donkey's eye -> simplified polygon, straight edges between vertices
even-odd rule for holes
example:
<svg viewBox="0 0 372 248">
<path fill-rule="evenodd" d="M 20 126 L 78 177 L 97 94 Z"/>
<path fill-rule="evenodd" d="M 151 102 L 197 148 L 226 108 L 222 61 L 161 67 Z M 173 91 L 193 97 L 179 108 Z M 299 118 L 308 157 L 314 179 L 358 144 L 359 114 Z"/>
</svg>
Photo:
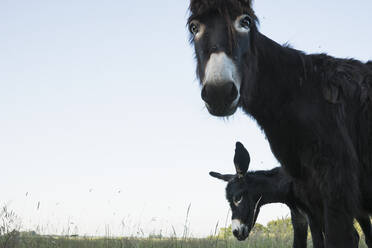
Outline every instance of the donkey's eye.
<svg viewBox="0 0 372 248">
<path fill-rule="evenodd" d="M 234 25 L 235 29 L 239 32 L 245 33 L 249 31 L 251 26 L 251 18 L 247 15 L 242 15 L 236 18 Z"/>
<path fill-rule="evenodd" d="M 236 206 L 237 206 L 241 203 L 243 199 L 243 195 L 238 195 L 236 196 L 235 196 L 233 200 L 235 205 Z"/>
<path fill-rule="evenodd" d="M 240 25 L 242 28 L 249 29 L 250 27 L 251 19 L 247 16 L 243 17 L 240 21 Z"/>
<path fill-rule="evenodd" d="M 195 23 L 191 23 L 189 28 L 191 33 L 194 35 L 196 35 L 199 31 L 199 25 L 198 25 Z"/>
</svg>

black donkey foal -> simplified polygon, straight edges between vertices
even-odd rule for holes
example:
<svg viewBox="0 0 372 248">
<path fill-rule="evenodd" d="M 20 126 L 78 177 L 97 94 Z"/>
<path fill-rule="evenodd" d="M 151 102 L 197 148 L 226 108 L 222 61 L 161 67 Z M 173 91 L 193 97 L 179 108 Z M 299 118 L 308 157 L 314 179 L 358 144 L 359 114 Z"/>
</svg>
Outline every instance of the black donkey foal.
<svg viewBox="0 0 372 248">
<path fill-rule="evenodd" d="M 291 178 L 287 176 L 281 167 L 266 171 L 247 172 L 249 167 L 250 159 L 249 153 L 241 143 L 237 141 L 235 151 L 234 162 L 237 174 L 235 175 L 228 174 L 224 175 L 214 172 L 210 172 L 211 176 L 228 182 L 226 189 L 226 196 L 232 211 L 232 230 L 235 237 L 239 240 L 243 240 L 247 238 L 255 223 L 261 206 L 272 203 L 281 203 L 285 204 L 290 208 L 294 234 L 293 248 L 307 248 L 308 224 L 310 227 L 314 248 L 324 248 L 324 230 L 322 222 L 318 214 L 308 205 L 301 194 L 301 190 Z M 372 248 L 372 234 L 370 221 L 368 216 L 364 216 L 357 219 L 365 235 L 365 241 L 368 247 Z"/>
</svg>

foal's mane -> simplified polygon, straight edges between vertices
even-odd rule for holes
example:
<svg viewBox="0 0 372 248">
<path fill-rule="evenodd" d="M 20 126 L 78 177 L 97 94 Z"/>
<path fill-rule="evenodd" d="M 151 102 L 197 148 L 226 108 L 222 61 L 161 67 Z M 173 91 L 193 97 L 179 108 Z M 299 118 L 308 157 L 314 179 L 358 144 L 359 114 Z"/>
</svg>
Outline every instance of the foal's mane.
<svg viewBox="0 0 372 248">
<path fill-rule="evenodd" d="M 269 177 L 276 176 L 281 173 L 282 169 L 281 167 L 276 167 L 270 170 L 264 170 L 250 171 L 249 170 L 248 175 L 252 176 L 256 176 Z"/>
</svg>

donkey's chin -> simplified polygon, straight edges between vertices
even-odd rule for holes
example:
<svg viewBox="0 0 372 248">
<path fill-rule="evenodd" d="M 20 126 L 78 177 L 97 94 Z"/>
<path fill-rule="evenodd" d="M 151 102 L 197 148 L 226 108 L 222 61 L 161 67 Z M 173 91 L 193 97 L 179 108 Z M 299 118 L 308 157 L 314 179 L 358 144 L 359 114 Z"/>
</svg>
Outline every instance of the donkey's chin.
<svg viewBox="0 0 372 248">
<path fill-rule="evenodd" d="M 207 103 L 205 104 L 207 108 L 209 113 L 214 116 L 221 117 L 228 117 L 234 114 L 236 111 L 238 107 L 238 104 L 236 104 L 226 107 L 212 107 L 208 104 Z"/>
<path fill-rule="evenodd" d="M 237 228 L 233 228 L 233 234 L 238 241 L 243 241 L 247 239 L 249 235 L 250 231 L 250 228 L 246 225 L 239 224 L 241 225 Z"/>
<path fill-rule="evenodd" d="M 244 236 L 240 236 L 235 238 L 239 241 L 245 241 L 248 237 L 249 236 L 245 236 L 243 237 Z"/>
</svg>

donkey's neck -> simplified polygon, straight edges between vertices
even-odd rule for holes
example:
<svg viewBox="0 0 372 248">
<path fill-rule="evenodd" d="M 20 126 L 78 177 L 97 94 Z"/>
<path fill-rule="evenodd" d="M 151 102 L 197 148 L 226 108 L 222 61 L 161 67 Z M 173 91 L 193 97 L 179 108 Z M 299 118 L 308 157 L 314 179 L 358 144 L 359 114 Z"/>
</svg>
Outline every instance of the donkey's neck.
<svg viewBox="0 0 372 248">
<path fill-rule="evenodd" d="M 241 91 L 242 105 L 243 109 L 254 118 L 264 131 L 269 141 L 273 153 L 282 165 L 291 176 L 298 178 L 302 178 L 304 174 L 302 170 L 299 166 L 300 161 L 297 153 L 293 152 L 302 145 L 303 139 L 301 138 L 303 134 L 296 131 L 299 118 L 296 114 L 303 106 L 305 92 L 307 91 L 309 86 L 308 81 L 314 76 L 312 71 L 308 71 L 304 68 L 312 68 L 311 63 L 311 58 L 303 53 L 294 49 L 280 45 L 261 34 L 258 33 L 256 39 L 255 46 L 255 59 L 251 66 L 251 77 L 252 82 L 245 80 Z"/>
<path fill-rule="evenodd" d="M 249 179 L 248 179 L 251 184 L 250 187 L 258 191 L 255 193 L 261 197 L 260 205 L 263 205 L 273 203 L 282 203 L 287 204 L 288 202 L 289 195 L 291 192 L 291 183 L 289 179 L 280 168 L 276 168 L 270 171 L 261 171 L 253 172 L 248 174 Z"/>
<path fill-rule="evenodd" d="M 292 101 L 295 96 L 296 89 L 306 80 L 306 55 L 299 51 L 288 47 L 282 46 L 258 32 L 255 44 L 255 54 L 256 60 L 252 65 L 253 80 L 257 83 L 248 82 L 244 82 L 246 87 L 242 93 L 243 101 L 243 108 L 250 114 L 262 125 L 267 121 L 271 121 L 282 118 L 282 114 L 278 113 L 278 109 L 285 109 Z"/>
</svg>

